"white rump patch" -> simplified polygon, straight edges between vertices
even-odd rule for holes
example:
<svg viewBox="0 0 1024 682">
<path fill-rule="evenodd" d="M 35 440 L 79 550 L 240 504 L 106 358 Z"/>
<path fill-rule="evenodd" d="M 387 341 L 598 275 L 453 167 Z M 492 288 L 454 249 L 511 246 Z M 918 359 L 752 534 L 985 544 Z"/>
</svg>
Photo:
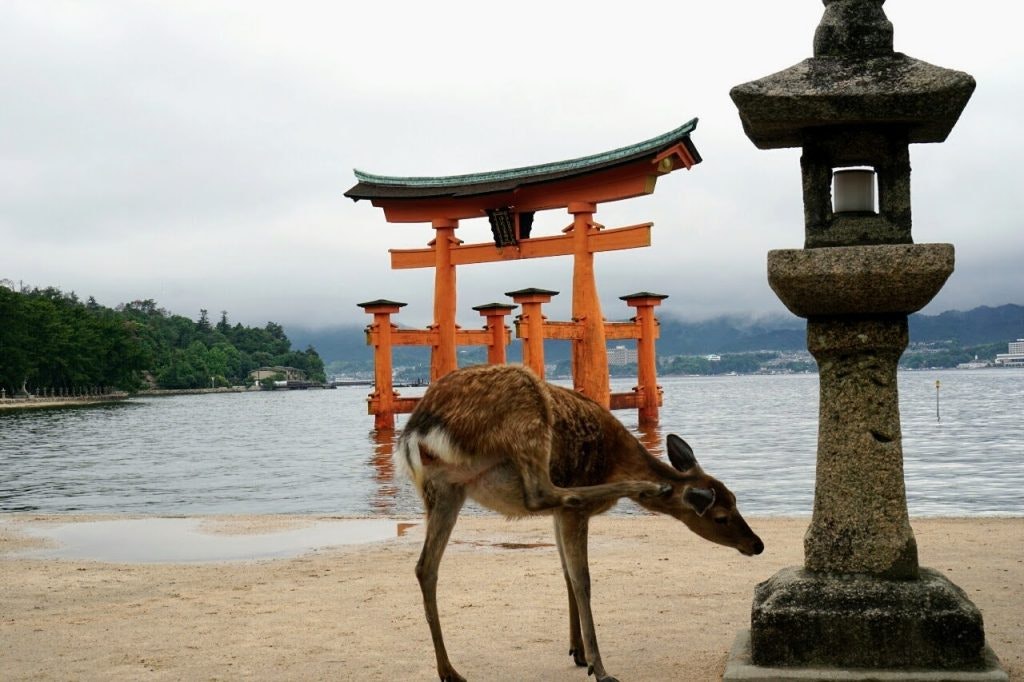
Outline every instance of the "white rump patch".
<svg viewBox="0 0 1024 682">
<path fill-rule="evenodd" d="M 433 456 L 448 464 L 457 465 L 466 463 L 466 458 L 460 454 L 451 441 L 446 432 L 439 428 L 433 428 L 425 434 L 415 433 L 406 433 L 400 438 L 399 445 L 394 456 L 396 470 L 409 477 L 418 488 L 422 490 L 423 470 L 423 464 L 420 451 L 421 445 Z"/>
<path fill-rule="evenodd" d="M 418 444 L 413 438 L 403 435 L 399 440 L 398 445 L 393 456 L 393 461 L 396 472 L 406 477 L 420 488 L 420 475 L 422 471 L 422 467 L 419 453 Z"/>
</svg>

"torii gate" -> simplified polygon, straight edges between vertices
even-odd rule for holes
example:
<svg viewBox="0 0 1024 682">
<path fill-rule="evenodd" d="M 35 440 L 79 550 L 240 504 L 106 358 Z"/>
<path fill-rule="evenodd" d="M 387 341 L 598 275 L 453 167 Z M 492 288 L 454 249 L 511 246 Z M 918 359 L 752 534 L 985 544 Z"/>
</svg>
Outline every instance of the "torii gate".
<svg viewBox="0 0 1024 682">
<path fill-rule="evenodd" d="M 392 269 L 435 268 L 433 332 L 430 379 L 434 381 L 457 368 L 456 339 L 456 267 L 460 265 L 565 255 L 573 255 L 572 318 L 581 328 L 572 337 L 572 369 L 574 388 L 608 408 L 611 404 L 606 343 L 607 337 L 596 284 L 593 261 L 597 252 L 650 246 L 651 222 L 610 229 L 593 220 L 599 203 L 626 199 L 653 193 L 657 178 L 680 168 L 689 169 L 702 160 L 690 138 L 698 119 L 693 119 L 675 130 L 636 144 L 587 157 L 515 169 L 445 177 L 403 177 L 374 175 L 355 170 L 358 183 L 344 194 L 355 201 L 366 199 L 383 210 L 388 223 L 430 222 L 436 234 L 426 249 L 390 250 Z M 533 236 L 532 231 L 535 211 L 565 208 L 573 220 L 559 235 Z M 465 244 L 454 235 L 460 220 L 488 216 L 494 242 Z"/>
</svg>

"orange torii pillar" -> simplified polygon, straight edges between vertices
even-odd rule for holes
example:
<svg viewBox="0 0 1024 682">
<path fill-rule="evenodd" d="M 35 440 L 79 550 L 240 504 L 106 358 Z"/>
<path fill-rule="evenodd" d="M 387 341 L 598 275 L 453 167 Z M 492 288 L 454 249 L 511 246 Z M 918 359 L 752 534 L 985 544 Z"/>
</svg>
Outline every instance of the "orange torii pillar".
<svg viewBox="0 0 1024 682">
<path fill-rule="evenodd" d="M 434 322 L 433 327 L 437 333 L 437 343 L 432 347 L 430 380 L 434 381 L 457 369 L 456 330 L 456 269 L 451 257 L 451 248 L 461 243 L 454 235 L 459 221 L 447 219 L 436 219 L 431 222 L 436 234 L 433 242 L 435 261 Z"/>
<path fill-rule="evenodd" d="M 500 303 L 492 303 L 472 307 L 486 318 L 486 328 L 490 336 L 490 341 L 487 346 L 488 352 L 487 364 L 505 364 L 507 356 L 506 348 L 510 341 L 510 333 L 504 322 L 504 318 L 511 313 L 516 306 Z"/>
<path fill-rule="evenodd" d="M 658 325 L 653 309 L 669 296 L 647 292 L 639 292 L 619 298 L 636 309 L 635 321 L 639 332 L 637 340 L 638 374 L 638 384 L 635 390 L 639 399 L 638 416 L 640 425 L 656 425 L 659 419 L 659 406 L 661 402 L 661 391 L 657 381 L 655 342 L 658 336 Z"/>
<path fill-rule="evenodd" d="M 539 378 L 543 379 L 545 374 L 544 363 L 544 317 L 541 311 L 542 304 L 550 302 L 551 298 L 560 292 L 536 288 L 528 288 L 506 293 L 523 309 L 516 321 L 517 336 L 523 341 L 522 352 L 522 363 L 531 369 Z"/>
<path fill-rule="evenodd" d="M 397 314 L 406 303 L 381 299 L 357 304 L 368 313 L 373 315 L 373 322 L 367 329 L 367 337 L 374 347 L 374 360 L 375 388 L 368 401 L 368 411 L 375 416 L 375 429 L 382 430 L 394 429 L 394 419 L 398 394 L 393 390 L 392 367 L 392 332 L 395 328 L 390 321 L 391 314 Z"/>
<path fill-rule="evenodd" d="M 572 341 L 572 369 L 574 388 L 605 407 L 610 408 L 610 388 L 605 327 L 596 285 L 594 269 L 594 253 L 590 244 L 590 237 L 601 229 L 593 220 L 597 204 L 586 202 L 569 202 L 568 210 L 574 217 L 572 228 L 574 251 L 572 315 L 573 321 L 580 325 L 580 335 Z"/>
</svg>

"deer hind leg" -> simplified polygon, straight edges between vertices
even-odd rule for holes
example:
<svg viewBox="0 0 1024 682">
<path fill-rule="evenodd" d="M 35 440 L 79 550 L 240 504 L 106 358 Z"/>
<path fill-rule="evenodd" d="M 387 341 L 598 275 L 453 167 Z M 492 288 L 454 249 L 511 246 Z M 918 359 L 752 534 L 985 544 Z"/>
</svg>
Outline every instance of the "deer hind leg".
<svg viewBox="0 0 1024 682">
<path fill-rule="evenodd" d="M 584 501 L 571 493 L 568 489 L 555 487 L 550 478 L 549 468 L 551 445 L 551 433 L 548 426 L 538 428 L 526 428 L 518 434 L 518 442 L 507 451 L 507 456 L 518 471 L 522 487 L 523 503 L 527 510 L 534 512 L 541 511 L 567 506 L 580 506 Z"/>
<path fill-rule="evenodd" d="M 546 469 L 538 470 L 531 466 L 520 469 L 525 507 L 532 512 L 561 508 L 578 508 L 612 502 L 624 497 L 648 498 L 666 495 L 673 491 L 669 484 L 644 481 L 627 481 L 575 487 L 558 487 L 553 484 Z"/>
<path fill-rule="evenodd" d="M 574 508 L 614 501 L 624 497 L 654 497 L 672 493 L 670 484 L 645 481 L 625 481 L 578 487 L 558 487 L 552 483 L 549 472 L 550 452 L 550 442 L 537 439 L 536 443 L 524 442 L 524 448 L 511 452 L 511 458 L 520 472 L 523 488 L 524 504 L 528 510 L 534 512 L 559 508 Z M 522 453 L 544 452 L 544 457 L 526 456 Z"/>
<path fill-rule="evenodd" d="M 427 514 L 425 542 L 415 571 L 421 588 L 426 618 L 429 626 L 434 647 L 439 678 L 443 682 L 466 682 L 464 678 L 454 669 L 448 657 L 443 639 L 437 606 L 436 591 L 439 564 L 466 496 L 465 488 L 437 478 L 427 478 L 423 485 L 422 495 Z"/>
<path fill-rule="evenodd" d="M 594 674 L 598 682 L 617 682 L 616 678 L 607 674 L 600 657 L 590 602 L 591 591 L 588 558 L 587 542 L 589 518 L 586 514 L 569 511 L 555 512 L 555 524 L 572 594 L 577 606 L 582 641 L 589 674 Z"/>
<path fill-rule="evenodd" d="M 568 594 L 569 628 L 569 639 L 570 643 L 569 654 L 573 659 L 576 665 L 582 667 L 587 665 L 582 639 L 579 612 L 565 556 L 559 519 L 559 515 L 555 514 L 554 522 L 555 537 Z"/>
</svg>

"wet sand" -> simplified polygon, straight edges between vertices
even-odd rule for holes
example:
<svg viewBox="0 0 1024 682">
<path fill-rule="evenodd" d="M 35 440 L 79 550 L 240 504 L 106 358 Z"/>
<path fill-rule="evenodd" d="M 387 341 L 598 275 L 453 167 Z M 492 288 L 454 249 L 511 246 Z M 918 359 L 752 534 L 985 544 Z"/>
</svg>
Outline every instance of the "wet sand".
<svg viewBox="0 0 1024 682">
<path fill-rule="evenodd" d="M 77 559 L 26 559 L 17 553 L 46 545 L 25 531 L 34 526 L 97 518 L 5 515 L 0 530 L 0 678 L 6 680 L 226 680 L 242 678 L 276 680 L 436 680 L 432 648 L 413 571 L 422 540 L 422 524 L 388 540 L 314 550 L 298 557 L 269 560 L 190 564 L 108 563 Z M 752 524 L 766 542 L 766 553 L 753 559 L 698 539 L 679 524 L 664 517 L 603 517 L 593 520 L 590 549 L 594 608 L 603 658 L 609 671 L 624 680 L 720 680 L 735 633 L 748 625 L 753 586 L 784 566 L 801 564 L 806 519 L 753 519 Z M 565 589 L 548 519 L 509 521 L 493 516 L 463 516 L 440 569 L 439 599 L 449 652 L 457 669 L 470 680 L 587 680 L 586 671 L 573 666 L 568 651 Z M 967 593 L 984 614 L 987 637 L 1012 680 L 1024 680 L 1024 519 L 922 519 L 913 521 L 922 565 L 941 570 Z M 201 520 L 205 532 L 229 535 L 286 532 L 327 520 L 320 517 L 220 517 Z"/>
</svg>

